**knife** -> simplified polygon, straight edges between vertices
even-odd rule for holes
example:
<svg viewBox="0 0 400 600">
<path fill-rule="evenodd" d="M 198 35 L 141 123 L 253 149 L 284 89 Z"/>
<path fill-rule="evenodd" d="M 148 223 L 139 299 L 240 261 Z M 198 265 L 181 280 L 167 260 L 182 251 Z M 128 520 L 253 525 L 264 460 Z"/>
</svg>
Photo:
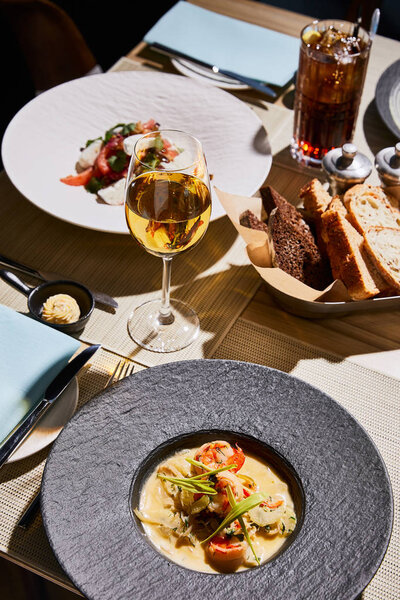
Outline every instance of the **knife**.
<svg viewBox="0 0 400 600">
<path fill-rule="evenodd" d="M 258 80 L 243 76 L 237 73 L 231 71 L 225 70 L 190 56 L 158 43 L 154 42 L 155 43 L 148 44 L 153 48 L 167 55 L 185 59 L 199 65 L 207 68 L 211 70 L 215 73 L 219 73 L 223 75 L 241 82 L 273 98 L 277 98 L 277 93 L 269 87 Z"/>
<path fill-rule="evenodd" d="M 45 391 L 44 397 L 30 413 L 29 413 L 16 430 L 7 440 L 0 449 L 0 468 L 15 451 L 25 439 L 40 419 L 60 396 L 70 382 L 85 364 L 101 346 L 99 345 L 92 345 L 84 350 L 66 365 L 50 384 Z"/>
<path fill-rule="evenodd" d="M 55 273 L 38 270 L 32 268 L 0 254 L 0 264 L 2 264 L 44 281 L 50 281 L 62 279 L 66 279 L 65 277 Z M 116 300 L 108 295 L 98 291 L 90 290 L 96 302 L 96 303 L 105 305 L 114 308 L 118 308 L 118 304 Z"/>
</svg>

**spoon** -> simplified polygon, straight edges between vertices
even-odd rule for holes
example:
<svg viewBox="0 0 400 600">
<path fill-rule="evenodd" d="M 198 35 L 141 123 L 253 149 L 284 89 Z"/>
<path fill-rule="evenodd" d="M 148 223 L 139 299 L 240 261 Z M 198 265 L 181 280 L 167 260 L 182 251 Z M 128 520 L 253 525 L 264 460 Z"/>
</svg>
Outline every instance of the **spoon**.
<svg viewBox="0 0 400 600">
<path fill-rule="evenodd" d="M 369 35 L 371 40 L 372 41 L 375 36 L 376 33 L 378 28 L 380 17 L 380 9 L 376 8 L 373 13 L 371 20 Z"/>
</svg>

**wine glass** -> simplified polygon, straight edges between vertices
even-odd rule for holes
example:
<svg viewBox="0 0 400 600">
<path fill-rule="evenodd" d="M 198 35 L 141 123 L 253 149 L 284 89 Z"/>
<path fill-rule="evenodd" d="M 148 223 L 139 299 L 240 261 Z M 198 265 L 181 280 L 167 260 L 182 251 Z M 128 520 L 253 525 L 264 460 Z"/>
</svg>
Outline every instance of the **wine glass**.
<svg viewBox="0 0 400 600">
<path fill-rule="evenodd" d="M 127 224 L 131 234 L 147 252 L 163 259 L 162 293 L 161 299 L 154 299 L 135 308 L 128 321 L 128 332 L 135 342 L 146 349 L 158 352 L 171 352 L 184 348 L 196 338 L 199 332 L 199 320 L 194 310 L 184 303 L 170 298 L 171 263 L 174 256 L 192 248 L 202 239 L 208 226 L 211 212 L 211 196 L 208 172 L 201 144 L 198 140 L 188 133 L 172 129 L 152 132 L 142 136 L 136 143 L 129 167 L 125 188 L 125 211 Z"/>
</svg>

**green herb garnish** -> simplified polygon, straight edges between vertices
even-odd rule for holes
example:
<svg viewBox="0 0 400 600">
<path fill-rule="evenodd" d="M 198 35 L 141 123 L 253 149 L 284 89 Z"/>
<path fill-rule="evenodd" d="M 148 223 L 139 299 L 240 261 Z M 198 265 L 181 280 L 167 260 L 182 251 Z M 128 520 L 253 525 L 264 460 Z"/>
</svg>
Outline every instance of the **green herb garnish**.
<svg viewBox="0 0 400 600">
<path fill-rule="evenodd" d="M 126 166 L 128 157 L 126 153 L 122 150 L 117 150 L 116 153 L 108 158 L 107 161 L 111 169 L 115 172 L 119 173 L 123 171 Z"/>
<path fill-rule="evenodd" d="M 216 469 L 207 472 L 196 476 L 180 478 L 167 476 L 160 474 L 156 475 L 160 478 L 172 484 L 179 486 L 187 491 L 194 493 L 203 493 L 209 495 L 215 495 L 218 493 L 214 488 L 215 482 L 204 479 L 217 473 L 235 468 L 236 464 L 232 464 Z M 192 459 L 185 459 L 190 463 Z M 197 463 L 201 466 L 205 468 L 201 463 Z"/>
<path fill-rule="evenodd" d="M 238 516 L 238 520 L 242 529 L 245 538 L 251 549 L 256 561 L 258 565 L 260 565 L 260 561 L 258 557 L 255 552 L 254 548 L 247 529 L 242 516 Z M 227 493 L 230 504 L 233 510 L 237 505 L 235 497 L 229 484 L 227 487 Z"/>
<path fill-rule="evenodd" d="M 98 140 L 102 140 L 101 136 L 98 137 L 94 139 L 91 139 L 86 141 L 85 148 L 86 148 L 94 142 Z"/>
<path fill-rule="evenodd" d="M 154 139 L 154 145 L 153 147 L 157 150 L 162 150 L 164 146 L 164 143 L 160 134 L 158 134 Z"/>
<path fill-rule="evenodd" d="M 104 139 L 104 143 L 107 143 L 115 134 L 119 133 L 124 137 L 131 134 L 135 131 L 136 127 L 136 123 L 130 123 L 128 124 L 120 123 L 105 132 Z"/>
<path fill-rule="evenodd" d="M 257 506 L 262 502 L 265 501 L 265 495 L 258 492 L 242 500 L 233 507 L 228 514 L 218 527 L 209 537 L 205 539 L 202 543 L 204 543 L 208 541 L 216 535 L 223 529 L 239 517 L 253 508 Z"/>
<path fill-rule="evenodd" d="M 102 179 L 97 178 L 93 176 L 85 186 L 85 188 L 88 192 L 92 193 L 96 193 L 105 186 L 103 182 Z"/>
</svg>

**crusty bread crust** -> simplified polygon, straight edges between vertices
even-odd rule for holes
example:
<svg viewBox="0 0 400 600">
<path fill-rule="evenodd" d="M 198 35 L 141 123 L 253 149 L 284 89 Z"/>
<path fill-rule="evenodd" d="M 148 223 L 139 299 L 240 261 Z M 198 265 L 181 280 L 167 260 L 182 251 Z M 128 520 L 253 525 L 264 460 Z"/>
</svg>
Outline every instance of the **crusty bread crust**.
<svg viewBox="0 0 400 600">
<path fill-rule="evenodd" d="M 394 287 L 397 292 L 400 292 L 400 229 L 392 228 L 372 227 L 364 234 L 365 244 L 365 249 L 380 273 L 390 286 Z"/>
<path fill-rule="evenodd" d="M 349 220 L 358 231 L 363 234 L 372 226 L 400 228 L 400 215 L 392 206 L 381 187 L 364 184 L 357 184 L 346 191 L 344 198 L 344 202 L 349 214 Z"/>
<path fill-rule="evenodd" d="M 346 208 L 341 199 L 340 196 L 336 195 L 332 199 L 328 206 L 327 210 L 333 210 L 337 212 L 343 216 L 347 218 L 348 213 Z"/>
<path fill-rule="evenodd" d="M 327 210 L 328 206 L 332 199 L 331 195 L 326 191 L 320 181 L 316 178 L 315 178 L 309 182 L 300 189 L 299 197 L 303 199 L 304 208 L 309 214 L 315 218 L 318 217 Z"/>
<path fill-rule="evenodd" d="M 333 276 L 343 282 L 353 300 L 361 300 L 374 297 L 388 286 L 375 271 L 364 248 L 364 239 L 339 211 L 329 210 L 322 215 L 323 236 L 327 241 L 327 250 L 331 265 Z"/>
</svg>

